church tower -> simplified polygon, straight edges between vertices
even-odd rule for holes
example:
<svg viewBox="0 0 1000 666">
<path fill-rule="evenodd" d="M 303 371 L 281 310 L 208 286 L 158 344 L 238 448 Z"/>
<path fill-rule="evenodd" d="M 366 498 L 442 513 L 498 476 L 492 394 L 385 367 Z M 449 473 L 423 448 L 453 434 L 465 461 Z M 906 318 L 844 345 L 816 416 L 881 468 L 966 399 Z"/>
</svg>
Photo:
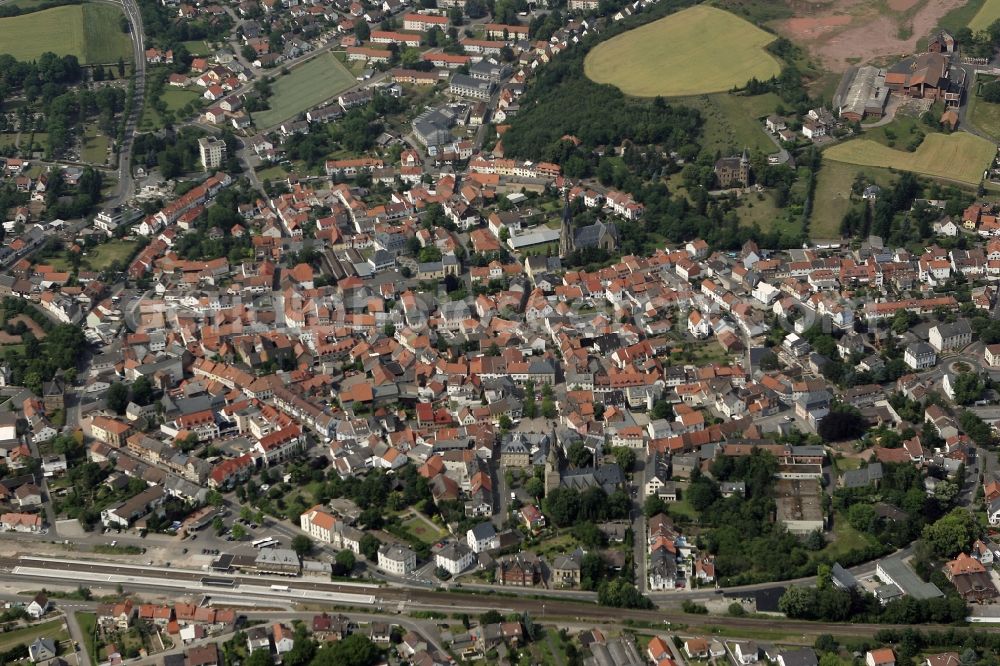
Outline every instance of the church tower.
<svg viewBox="0 0 1000 666">
<path fill-rule="evenodd" d="M 548 495 L 550 491 L 559 488 L 561 483 L 562 459 L 560 448 L 553 431 L 550 437 L 549 449 L 545 464 L 544 477 L 545 494 Z"/>
<path fill-rule="evenodd" d="M 739 169 L 739 179 L 744 187 L 750 187 L 750 162 L 746 146 L 740 158 Z"/>
<path fill-rule="evenodd" d="M 564 205 L 560 230 L 559 258 L 565 258 L 575 250 L 575 231 L 572 222 L 572 216 L 570 210 L 570 205 L 568 195 L 568 189 L 564 189 Z"/>
</svg>

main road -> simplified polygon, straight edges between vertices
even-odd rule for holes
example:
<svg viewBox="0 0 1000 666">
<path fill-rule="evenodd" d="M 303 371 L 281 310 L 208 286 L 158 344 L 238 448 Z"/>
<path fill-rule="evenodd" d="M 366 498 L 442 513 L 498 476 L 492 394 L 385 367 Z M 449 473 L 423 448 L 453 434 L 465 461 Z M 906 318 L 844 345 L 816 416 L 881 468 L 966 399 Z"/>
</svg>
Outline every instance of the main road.
<svg viewBox="0 0 1000 666">
<path fill-rule="evenodd" d="M 143 24 L 140 10 L 136 0 L 121 0 L 125 15 L 129 23 L 132 40 L 134 61 L 133 92 L 130 115 L 126 118 L 122 139 L 118 147 L 118 183 L 114 194 L 105 204 L 110 208 L 121 206 L 133 193 L 133 185 L 131 165 L 133 141 L 142 112 L 145 96 L 145 83 L 146 67 Z"/>
</svg>

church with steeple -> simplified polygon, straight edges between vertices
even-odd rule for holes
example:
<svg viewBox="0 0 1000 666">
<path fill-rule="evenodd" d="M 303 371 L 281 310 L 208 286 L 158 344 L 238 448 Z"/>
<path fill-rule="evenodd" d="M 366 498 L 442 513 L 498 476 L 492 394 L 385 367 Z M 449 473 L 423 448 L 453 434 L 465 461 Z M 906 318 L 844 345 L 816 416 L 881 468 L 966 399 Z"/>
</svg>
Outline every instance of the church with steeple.
<svg viewBox="0 0 1000 666">
<path fill-rule="evenodd" d="M 559 254 L 560 258 L 565 258 L 577 250 L 591 248 L 600 248 L 612 253 L 617 251 L 619 240 L 618 229 L 614 222 L 605 223 L 599 220 L 593 224 L 576 228 L 573 223 L 569 200 L 567 192 L 564 206 L 560 231 L 560 243 Z"/>
</svg>

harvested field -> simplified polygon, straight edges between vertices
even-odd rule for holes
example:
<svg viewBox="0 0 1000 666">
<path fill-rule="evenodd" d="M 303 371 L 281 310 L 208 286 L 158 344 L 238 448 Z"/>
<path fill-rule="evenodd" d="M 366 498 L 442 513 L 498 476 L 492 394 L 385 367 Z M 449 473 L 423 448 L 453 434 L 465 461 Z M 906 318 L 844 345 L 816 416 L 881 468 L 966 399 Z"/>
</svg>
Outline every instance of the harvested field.
<svg viewBox="0 0 1000 666">
<path fill-rule="evenodd" d="M 856 139 L 833 146 L 824 152 L 824 159 L 865 166 L 894 168 L 970 185 L 978 184 L 997 151 L 992 142 L 967 133 L 950 134 L 929 134 L 915 152 L 896 150 L 868 139 Z"/>
<path fill-rule="evenodd" d="M 773 35 L 730 13 L 707 5 L 698 5 L 626 32 L 596 46 L 587 56 L 585 62 L 585 74 L 595 82 L 615 85 L 628 95 L 651 97 L 660 95 L 672 97 L 725 91 L 752 78 L 765 79 L 780 73 L 780 62 L 763 48 L 775 39 Z"/>
<path fill-rule="evenodd" d="M 1000 18 L 1000 0 L 987 0 L 969 23 L 968 27 L 974 31 L 984 30 L 989 27 L 992 23 Z"/>
</svg>

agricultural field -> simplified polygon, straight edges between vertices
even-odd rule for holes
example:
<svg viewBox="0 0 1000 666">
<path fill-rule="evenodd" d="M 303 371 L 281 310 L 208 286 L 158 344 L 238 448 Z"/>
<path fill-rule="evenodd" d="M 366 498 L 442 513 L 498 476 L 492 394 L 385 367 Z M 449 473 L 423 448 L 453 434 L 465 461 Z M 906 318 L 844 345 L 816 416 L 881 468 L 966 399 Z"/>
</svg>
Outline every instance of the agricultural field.
<svg viewBox="0 0 1000 666">
<path fill-rule="evenodd" d="M 133 50 L 129 35 L 121 31 L 120 21 L 122 16 L 122 11 L 113 5 L 93 4 L 82 5 L 85 53 L 83 63 L 116 63 L 120 58 L 131 63 Z"/>
<path fill-rule="evenodd" d="M 122 12 L 114 5 L 65 5 L 63 6 L 19 16 L 0 19 L 0 49 L 20 60 L 34 60 L 48 50 L 59 55 L 76 55 L 82 64 L 115 63 L 120 57 L 131 61 L 131 43 L 128 36 L 121 32 L 119 22 Z"/>
<path fill-rule="evenodd" d="M 767 79 L 780 73 L 780 62 L 763 48 L 776 38 L 771 34 L 728 12 L 706 5 L 698 5 L 632 30 L 601 43 L 588 54 L 585 61 L 585 74 L 595 82 L 615 85 L 628 95 L 673 97 L 725 91 L 747 82 L 750 78 Z"/>
<path fill-rule="evenodd" d="M 269 100 L 273 108 L 253 114 L 253 120 L 258 129 L 272 127 L 346 90 L 356 83 L 355 77 L 330 53 L 326 52 L 312 59 L 305 64 L 294 69 L 287 75 L 278 77 L 273 85 L 273 94 Z"/>
<path fill-rule="evenodd" d="M 824 159 L 864 166 L 893 168 L 971 185 L 979 184 L 984 171 L 990 164 L 996 152 L 996 146 L 989 141 L 967 133 L 928 135 L 915 152 L 896 150 L 868 139 L 856 139 L 833 146 L 824 152 Z"/>
<path fill-rule="evenodd" d="M 761 118 L 773 113 L 780 101 L 776 94 L 770 93 L 754 96 L 737 96 L 726 93 L 719 93 L 678 99 L 679 103 L 698 109 L 702 114 L 704 121 L 703 131 L 704 135 L 703 150 L 708 153 L 721 152 L 725 154 L 741 151 L 745 147 L 751 151 L 767 154 L 776 153 L 778 149 L 774 142 L 767 136 Z"/>
<path fill-rule="evenodd" d="M 988 28 L 992 23 L 1000 18 L 1000 0 L 986 0 L 978 11 L 969 22 L 968 27 L 975 32 L 981 30 Z"/>
</svg>

